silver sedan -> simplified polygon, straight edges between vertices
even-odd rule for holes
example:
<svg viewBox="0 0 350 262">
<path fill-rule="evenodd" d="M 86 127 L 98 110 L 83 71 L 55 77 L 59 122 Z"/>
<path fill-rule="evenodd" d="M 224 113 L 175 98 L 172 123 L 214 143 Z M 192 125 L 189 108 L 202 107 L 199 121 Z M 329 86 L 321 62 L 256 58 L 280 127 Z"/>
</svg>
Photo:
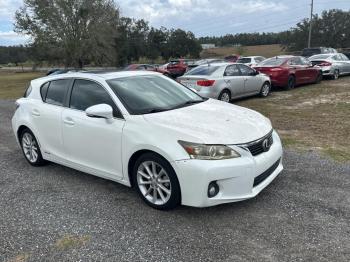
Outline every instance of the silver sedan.
<svg viewBox="0 0 350 262">
<path fill-rule="evenodd" d="M 324 76 L 329 76 L 333 79 L 337 79 L 341 75 L 350 74 L 350 61 L 348 57 L 343 54 L 339 53 L 335 53 L 337 54 L 325 54 L 315 55 L 309 58 L 313 65 L 315 66 L 315 65 L 319 66 L 322 70 L 323 77 Z"/>
<path fill-rule="evenodd" d="M 271 85 L 269 76 L 262 74 L 251 68 L 243 64 L 235 63 L 216 63 L 212 64 L 202 65 L 191 70 L 181 77 L 176 80 L 189 88 L 196 90 L 197 93 L 204 97 L 213 98 L 228 102 L 232 99 L 256 95 L 260 94 L 263 97 L 269 96 Z"/>
</svg>

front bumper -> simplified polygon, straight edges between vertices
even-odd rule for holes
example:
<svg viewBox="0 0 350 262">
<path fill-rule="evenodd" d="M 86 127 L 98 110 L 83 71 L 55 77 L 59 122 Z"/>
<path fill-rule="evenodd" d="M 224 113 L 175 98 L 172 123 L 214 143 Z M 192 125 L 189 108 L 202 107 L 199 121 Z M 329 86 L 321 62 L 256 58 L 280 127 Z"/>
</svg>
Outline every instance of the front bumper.
<svg viewBox="0 0 350 262">
<path fill-rule="evenodd" d="M 330 67 L 321 67 L 322 75 L 325 76 L 332 76 L 334 75 L 334 71 L 335 71 L 333 67 L 329 66 Z"/>
<path fill-rule="evenodd" d="M 274 130 L 273 135 L 274 141 L 269 151 L 253 157 L 250 152 L 237 146 L 232 147 L 241 154 L 241 157 L 233 159 L 212 161 L 197 160 L 196 159 L 175 161 L 173 166 L 178 176 L 181 189 L 182 203 L 184 205 L 199 207 L 204 207 L 245 200 L 254 197 L 262 190 L 273 181 L 276 176 L 283 170 L 282 159 L 282 145 L 278 135 Z M 219 193 L 214 197 L 210 198 L 207 196 L 208 184 L 215 180 L 219 187 Z M 258 185 L 254 186 L 254 179 L 260 175 L 264 175 L 263 179 Z"/>
</svg>

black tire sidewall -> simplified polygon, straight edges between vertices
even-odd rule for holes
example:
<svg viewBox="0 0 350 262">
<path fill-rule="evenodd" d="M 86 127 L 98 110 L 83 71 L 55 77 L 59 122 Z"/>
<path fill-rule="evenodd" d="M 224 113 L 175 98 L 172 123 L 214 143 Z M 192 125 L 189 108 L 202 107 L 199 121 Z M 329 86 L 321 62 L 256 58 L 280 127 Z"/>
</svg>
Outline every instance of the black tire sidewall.
<svg viewBox="0 0 350 262">
<path fill-rule="evenodd" d="M 40 147 L 38 142 L 35 136 L 31 130 L 27 128 L 20 133 L 20 135 L 19 140 L 21 149 L 24 156 L 28 163 L 33 166 L 40 166 L 44 165 L 46 161 L 44 160 L 42 156 Z M 37 162 L 30 162 L 25 155 L 24 151 L 23 146 L 22 140 L 25 133 L 29 133 L 33 138 L 35 140 L 38 150 L 38 157 L 36 161 Z"/>
<path fill-rule="evenodd" d="M 132 183 L 139 195 L 146 204 L 156 209 L 163 210 L 169 210 L 174 208 L 178 206 L 181 202 L 181 191 L 177 176 L 174 170 L 168 161 L 159 155 L 154 153 L 146 153 L 140 156 L 137 160 L 132 170 Z M 165 169 L 167 173 L 170 180 L 171 186 L 171 195 L 169 201 L 162 205 L 156 205 L 148 201 L 143 195 L 139 188 L 137 181 L 137 170 L 141 163 L 146 161 L 152 161 L 156 162 Z"/>
<path fill-rule="evenodd" d="M 288 77 L 287 89 L 290 90 L 295 88 L 296 80 L 294 76 L 292 75 Z M 290 84 L 291 79 L 293 81 L 293 85 L 291 87 Z"/>
</svg>

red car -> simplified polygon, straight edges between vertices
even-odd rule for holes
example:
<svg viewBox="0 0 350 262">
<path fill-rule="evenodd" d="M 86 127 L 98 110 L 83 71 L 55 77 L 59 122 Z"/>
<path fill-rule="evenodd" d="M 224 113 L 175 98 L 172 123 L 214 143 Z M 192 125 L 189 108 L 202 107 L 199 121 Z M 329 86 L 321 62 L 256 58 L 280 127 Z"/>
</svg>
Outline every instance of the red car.
<svg viewBox="0 0 350 262">
<path fill-rule="evenodd" d="M 224 59 L 229 62 L 233 63 L 237 62 L 237 61 L 240 57 L 240 55 L 233 54 L 233 55 L 226 56 Z"/>
<path fill-rule="evenodd" d="M 170 77 L 171 74 L 170 73 L 168 70 L 160 68 L 156 66 L 147 64 L 132 64 L 128 66 L 124 69 L 129 71 L 136 70 L 141 70 L 152 71 L 161 73 L 166 76 Z"/>
<path fill-rule="evenodd" d="M 193 60 L 183 59 L 177 59 L 175 60 L 171 60 L 168 64 L 166 70 L 170 72 L 171 76 L 175 78 L 181 76 L 189 70 L 189 65 L 195 64 Z"/>
<path fill-rule="evenodd" d="M 277 57 L 270 58 L 264 61 L 257 65 L 254 69 L 269 76 L 271 80 L 272 85 L 276 86 L 285 87 L 288 89 L 292 89 L 297 85 L 311 83 L 316 83 L 322 81 L 322 73 L 320 68 L 312 65 L 310 61 L 303 57 L 299 56 L 275 56 Z"/>
</svg>

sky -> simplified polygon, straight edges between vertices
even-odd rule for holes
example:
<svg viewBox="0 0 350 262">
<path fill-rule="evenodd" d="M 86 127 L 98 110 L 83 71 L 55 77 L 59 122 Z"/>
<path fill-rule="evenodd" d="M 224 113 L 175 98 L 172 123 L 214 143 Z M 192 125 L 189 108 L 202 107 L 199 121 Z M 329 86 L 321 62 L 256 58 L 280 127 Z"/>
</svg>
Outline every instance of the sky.
<svg viewBox="0 0 350 262">
<path fill-rule="evenodd" d="M 310 16 L 310 6 L 311 0 L 116 0 L 116 4 L 120 7 L 121 15 L 139 19 L 142 18 L 149 21 L 150 25 L 158 28 L 162 26 L 169 28 L 181 28 L 185 30 L 192 31 L 197 37 L 206 36 L 216 36 L 246 32 L 276 32 L 288 29 L 292 27 L 298 22 L 305 18 Z M 29 37 L 15 33 L 13 25 L 15 11 L 23 4 L 22 0 L 0 0 L 0 45 L 15 45 L 28 43 Z M 350 0 L 314 0 L 314 13 L 321 13 L 323 10 L 336 9 L 350 10 Z"/>
</svg>

